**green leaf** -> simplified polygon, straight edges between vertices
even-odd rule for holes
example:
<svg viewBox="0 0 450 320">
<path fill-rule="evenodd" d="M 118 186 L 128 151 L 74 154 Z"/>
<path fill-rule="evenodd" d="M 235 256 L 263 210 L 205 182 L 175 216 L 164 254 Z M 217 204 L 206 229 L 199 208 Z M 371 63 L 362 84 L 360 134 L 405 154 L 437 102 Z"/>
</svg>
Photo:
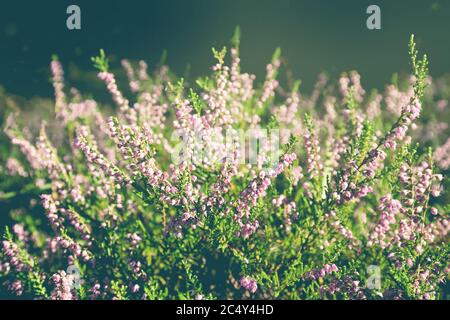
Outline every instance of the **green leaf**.
<svg viewBox="0 0 450 320">
<path fill-rule="evenodd" d="M 107 58 L 104 50 L 100 48 L 100 52 L 99 56 L 92 57 L 91 60 L 93 63 L 94 67 L 100 71 L 101 72 L 108 72 L 109 68 L 109 62 L 108 58 Z"/>
</svg>

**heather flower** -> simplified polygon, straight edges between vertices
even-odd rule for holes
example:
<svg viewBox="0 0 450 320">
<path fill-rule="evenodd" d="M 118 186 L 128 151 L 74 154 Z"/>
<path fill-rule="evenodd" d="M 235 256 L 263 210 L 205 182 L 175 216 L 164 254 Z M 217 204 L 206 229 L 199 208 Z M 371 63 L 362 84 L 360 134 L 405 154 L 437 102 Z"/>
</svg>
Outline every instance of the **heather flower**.
<svg viewBox="0 0 450 320">
<path fill-rule="evenodd" d="M 387 234 L 390 229 L 391 225 L 395 223 L 397 215 L 402 212 L 403 208 L 401 204 L 398 200 L 391 198 L 393 197 L 389 194 L 380 199 L 380 203 L 378 208 L 381 212 L 380 220 L 374 229 L 369 238 L 368 246 L 374 243 L 378 243 L 384 249 L 388 244 L 387 238 Z"/>
<path fill-rule="evenodd" d="M 81 245 L 73 240 L 73 239 L 67 236 L 57 236 L 55 239 L 63 250 L 67 253 L 71 254 L 75 257 L 80 258 L 85 262 L 91 261 L 92 259 L 92 254 L 88 251 L 85 249 L 83 249 Z"/>
<path fill-rule="evenodd" d="M 70 276 L 65 273 L 67 272 L 61 271 L 59 273 L 55 273 L 51 278 L 52 281 L 54 286 L 54 289 L 51 295 L 51 299 L 54 300 L 74 300 L 75 296 L 72 291 L 72 281 L 73 281 Z"/>
<path fill-rule="evenodd" d="M 281 157 L 280 162 L 276 165 L 276 169 L 271 169 L 252 180 L 248 186 L 241 193 L 236 205 L 237 213 L 234 218 L 239 224 L 241 228 L 241 234 L 245 239 L 255 232 L 259 225 L 260 224 L 256 221 L 244 223 L 242 219 L 248 220 L 250 217 L 250 213 L 251 207 L 255 206 L 258 199 L 264 196 L 267 189 L 273 181 L 271 179 L 281 174 L 287 166 L 291 165 L 296 158 L 296 154 L 286 154 Z"/>
<path fill-rule="evenodd" d="M 126 100 L 118 89 L 115 78 L 113 74 L 108 72 L 99 72 L 98 76 L 100 80 L 104 81 L 114 100 L 118 105 L 120 107 L 125 110 L 128 109 L 128 100 Z"/>
<path fill-rule="evenodd" d="M 130 241 L 131 245 L 135 247 L 142 241 L 142 238 L 136 233 L 129 233 L 127 236 L 127 237 Z"/>
<path fill-rule="evenodd" d="M 54 90 L 55 98 L 55 111 L 60 112 L 65 108 L 66 104 L 66 96 L 64 92 L 64 72 L 61 64 L 56 58 L 51 61 L 50 67 L 52 74 L 52 78 Z"/>
<path fill-rule="evenodd" d="M 258 288 L 256 280 L 253 279 L 249 277 L 242 277 L 240 280 L 240 286 L 245 289 L 252 293 L 254 293 L 256 292 Z"/>
<path fill-rule="evenodd" d="M 435 150 L 434 155 L 434 159 L 439 167 L 445 170 L 449 168 L 450 166 L 450 138 L 448 138 L 446 142 L 441 146 Z"/>
<path fill-rule="evenodd" d="M 313 280 L 317 280 L 326 276 L 326 275 L 330 275 L 334 273 L 338 272 L 338 267 L 334 264 L 326 264 L 321 268 L 312 270 L 306 273 L 303 277 L 303 280 L 307 278 L 313 281 Z"/>
<path fill-rule="evenodd" d="M 32 264 L 24 259 L 23 255 L 21 251 L 17 245 L 13 242 L 5 240 L 2 243 L 2 250 L 6 257 L 10 266 L 15 269 L 18 273 L 19 272 L 25 271 L 32 267 Z"/>
<path fill-rule="evenodd" d="M 41 131 L 37 145 L 38 151 L 40 152 L 42 165 L 46 168 L 51 179 L 55 180 L 60 179 L 68 181 L 68 175 L 70 170 L 70 166 L 67 167 L 62 164 L 59 159 L 55 149 L 51 144 L 48 138 L 44 127 L 42 127 Z"/>
<path fill-rule="evenodd" d="M 29 163 L 33 169 L 38 170 L 43 168 L 44 164 L 40 153 L 35 146 L 34 146 L 28 141 L 24 139 L 16 137 L 12 137 L 12 141 L 11 139 L 12 144 L 17 145 L 21 150 L 21 151 L 26 157 Z"/>
<path fill-rule="evenodd" d="M 434 207 L 433 206 L 430 210 L 431 214 L 435 216 L 438 215 L 438 210 Z"/>
<path fill-rule="evenodd" d="M 23 286 L 22 282 L 20 280 L 16 280 L 9 285 L 9 290 L 13 292 L 15 295 L 20 296 L 22 295 L 24 289 Z"/>
<path fill-rule="evenodd" d="M 261 107 L 271 98 L 275 95 L 275 89 L 277 88 L 279 83 L 276 79 L 278 72 L 279 67 L 280 69 L 281 62 L 277 56 L 277 52 L 276 52 L 273 59 L 272 63 L 268 64 L 266 67 L 266 79 L 263 85 L 262 92 L 261 96 L 258 102 L 258 106 Z"/>
<path fill-rule="evenodd" d="M 101 290 L 101 285 L 98 283 L 94 284 L 90 290 L 90 294 L 91 292 L 90 298 L 91 300 L 95 300 L 96 298 L 100 297 L 102 293 Z"/>
<path fill-rule="evenodd" d="M 8 174 L 13 175 L 18 175 L 23 177 L 27 177 L 29 175 L 28 174 L 24 168 L 17 159 L 12 158 L 8 158 L 7 162 L 6 163 L 6 168 L 8 172 Z"/>
<path fill-rule="evenodd" d="M 129 85 L 132 92 L 136 92 L 139 91 L 140 87 L 140 84 L 138 80 L 136 79 L 135 72 L 129 61 L 125 59 L 124 58 L 121 62 L 122 66 L 125 70 L 129 81 Z"/>
<path fill-rule="evenodd" d="M 114 177 L 118 184 L 126 184 L 129 182 L 129 178 L 124 174 L 113 164 L 103 155 L 98 151 L 97 146 L 93 143 L 88 141 L 89 135 L 89 131 L 86 127 L 82 126 L 77 128 L 77 137 L 75 141 L 74 145 L 82 151 L 86 157 L 88 162 L 94 164 L 100 168 L 106 176 Z"/>
<path fill-rule="evenodd" d="M 80 118 L 98 118 L 102 116 L 97 109 L 97 101 L 89 99 L 77 102 L 71 102 L 62 110 L 61 110 L 59 115 L 62 119 L 64 123 L 68 123 L 76 120 Z"/>
<path fill-rule="evenodd" d="M 29 232 L 25 229 L 23 224 L 15 224 L 12 229 L 16 236 L 18 240 L 22 242 L 26 242 L 29 240 L 30 236 Z"/>
</svg>

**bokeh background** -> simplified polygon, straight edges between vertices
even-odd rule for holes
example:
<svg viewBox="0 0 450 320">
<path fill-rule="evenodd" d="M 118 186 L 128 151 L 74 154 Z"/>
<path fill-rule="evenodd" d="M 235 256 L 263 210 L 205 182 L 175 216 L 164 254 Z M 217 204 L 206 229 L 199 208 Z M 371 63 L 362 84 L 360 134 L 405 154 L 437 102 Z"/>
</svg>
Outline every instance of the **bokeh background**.
<svg viewBox="0 0 450 320">
<path fill-rule="evenodd" d="M 87 81 L 86 71 L 94 72 L 89 59 L 103 47 L 113 59 L 112 67 L 119 67 L 119 59 L 126 58 L 147 60 L 150 65 L 158 63 L 163 51 L 167 50 L 167 62 L 178 75 L 187 73 L 193 77 L 207 73 L 213 62 L 211 47 L 227 45 L 235 27 L 240 25 L 242 33 L 242 44 L 241 55 L 244 70 L 261 77 L 274 49 L 279 45 L 294 76 L 303 80 L 303 90 L 311 90 L 318 73 L 325 71 L 333 77 L 344 71 L 356 69 L 361 73 L 363 85 L 368 88 L 382 88 L 389 80 L 393 72 L 408 72 L 407 42 L 411 33 L 415 33 L 420 49 L 428 53 L 431 61 L 430 69 L 433 76 L 439 76 L 450 71 L 450 0 L 413 1 L 319 0 L 144 0 L 46 0 L 40 1 L 16 0 L 0 2 L 0 84 L 7 92 L 25 97 L 37 96 L 52 96 L 52 88 L 48 81 L 48 64 L 52 54 L 57 54 L 65 65 L 69 81 L 79 89 L 89 88 L 92 92 L 93 84 Z M 80 5 L 82 14 L 82 30 L 71 31 L 66 28 L 66 7 L 71 4 Z M 382 30 L 367 30 L 366 25 L 366 9 L 372 3 L 381 7 Z"/>
</svg>

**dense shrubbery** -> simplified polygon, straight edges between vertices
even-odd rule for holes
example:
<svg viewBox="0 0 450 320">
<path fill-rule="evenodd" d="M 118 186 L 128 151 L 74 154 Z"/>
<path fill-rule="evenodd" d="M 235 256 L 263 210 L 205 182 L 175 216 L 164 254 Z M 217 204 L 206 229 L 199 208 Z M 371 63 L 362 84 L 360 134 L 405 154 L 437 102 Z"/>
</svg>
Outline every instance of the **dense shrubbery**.
<svg viewBox="0 0 450 320">
<path fill-rule="evenodd" d="M 117 108 L 108 109 L 74 89 L 66 91 L 61 64 L 55 56 L 51 64 L 55 92 L 54 115 L 50 113 L 37 134 L 32 121 L 13 112 L 4 121 L 4 130 L 11 144 L 2 137 L 1 216 L 9 215 L 2 245 L 0 272 L 2 289 L 23 298 L 54 299 L 227 299 L 250 298 L 279 299 L 448 299 L 449 245 L 449 209 L 446 174 L 449 166 L 448 107 L 450 84 L 443 80 L 433 81 L 427 75 L 427 59 L 418 57 L 413 38 L 410 43 L 412 75 L 403 81 L 395 77 L 383 93 L 364 91 L 357 72 L 343 73 L 336 86 L 321 76 L 310 96 L 300 94 L 300 82 L 288 82 L 286 90 L 276 81 L 283 62 L 278 49 L 267 67 L 267 77 L 260 86 L 254 84 L 255 76 L 240 71 L 239 36 L 236 32 L 230 52 L 230 65 L 226 64 L 226 50 L 213 50 L 216 61 L 211 76 L 198 79 L 194 85 L 177 78 L 163 65 L 150 75 L 143 60 L 137 64 L 123 61 L 135 102 L 127 100 L 120 90 L 103 51 L 93 61 Z M 5 104 L 14 104 L 14 98 L 5 98 Z"/>
</svg>

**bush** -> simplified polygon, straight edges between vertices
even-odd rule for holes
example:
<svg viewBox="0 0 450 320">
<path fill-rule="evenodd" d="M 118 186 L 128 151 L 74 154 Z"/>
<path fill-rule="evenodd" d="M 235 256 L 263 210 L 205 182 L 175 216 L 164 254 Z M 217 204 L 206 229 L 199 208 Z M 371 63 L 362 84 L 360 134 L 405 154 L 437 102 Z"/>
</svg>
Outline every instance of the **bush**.
<svg viewBox="0 0 450 320">
<path fill-rule="evenodd" d="M 277 80 L 283 60 L 278 49 L 267 67 L 267 75 L 262 85 L 254 85 L 255 76 L 240 71 L 238 31 L 232 41 L 230 65 L 226 64 L 227 50 L 212 50 L 216 61 L 211 76 L 199 78 L 194 85 L 174 75 L 162 64 L 149 76 L 145 62 L 122 61 L 135 101 L 130 101 L 122 93 L 103 50 L 93 61 L 116 106 L 111 109 L 73 89 L 66 92 L 62 66 L 56 56 L 51 63 L 55 95 L 54 112 L 43 122 L 35 140 L 31 123 L 12 112 L 5 121 L 5 132 L 11 143 L 3 154 L 1 201 L 7 203 L 20 201 L 20 208 L 11 210 L 1 253 L 0 281 L 11 293 L 23 298 L 58 299 L 446 299 L 449 293 L 445 285 L 449 270 L 449 210 L 446 175 L 449 165 L 449 145 L 445 120 L 449 86 L 443 79 L 436 83 L 428 76 L 428 58 L 418 56 L 413 37 L 409 44 L 412 74 L 404 79 L 395 76 L 384 93 L 366 93 L 356 71 L 342 74 L 337 87 L 322 74 L 310 96 L 300 94 L 300 81 L 288 81 L 284 89 Z"/>
</svg>

